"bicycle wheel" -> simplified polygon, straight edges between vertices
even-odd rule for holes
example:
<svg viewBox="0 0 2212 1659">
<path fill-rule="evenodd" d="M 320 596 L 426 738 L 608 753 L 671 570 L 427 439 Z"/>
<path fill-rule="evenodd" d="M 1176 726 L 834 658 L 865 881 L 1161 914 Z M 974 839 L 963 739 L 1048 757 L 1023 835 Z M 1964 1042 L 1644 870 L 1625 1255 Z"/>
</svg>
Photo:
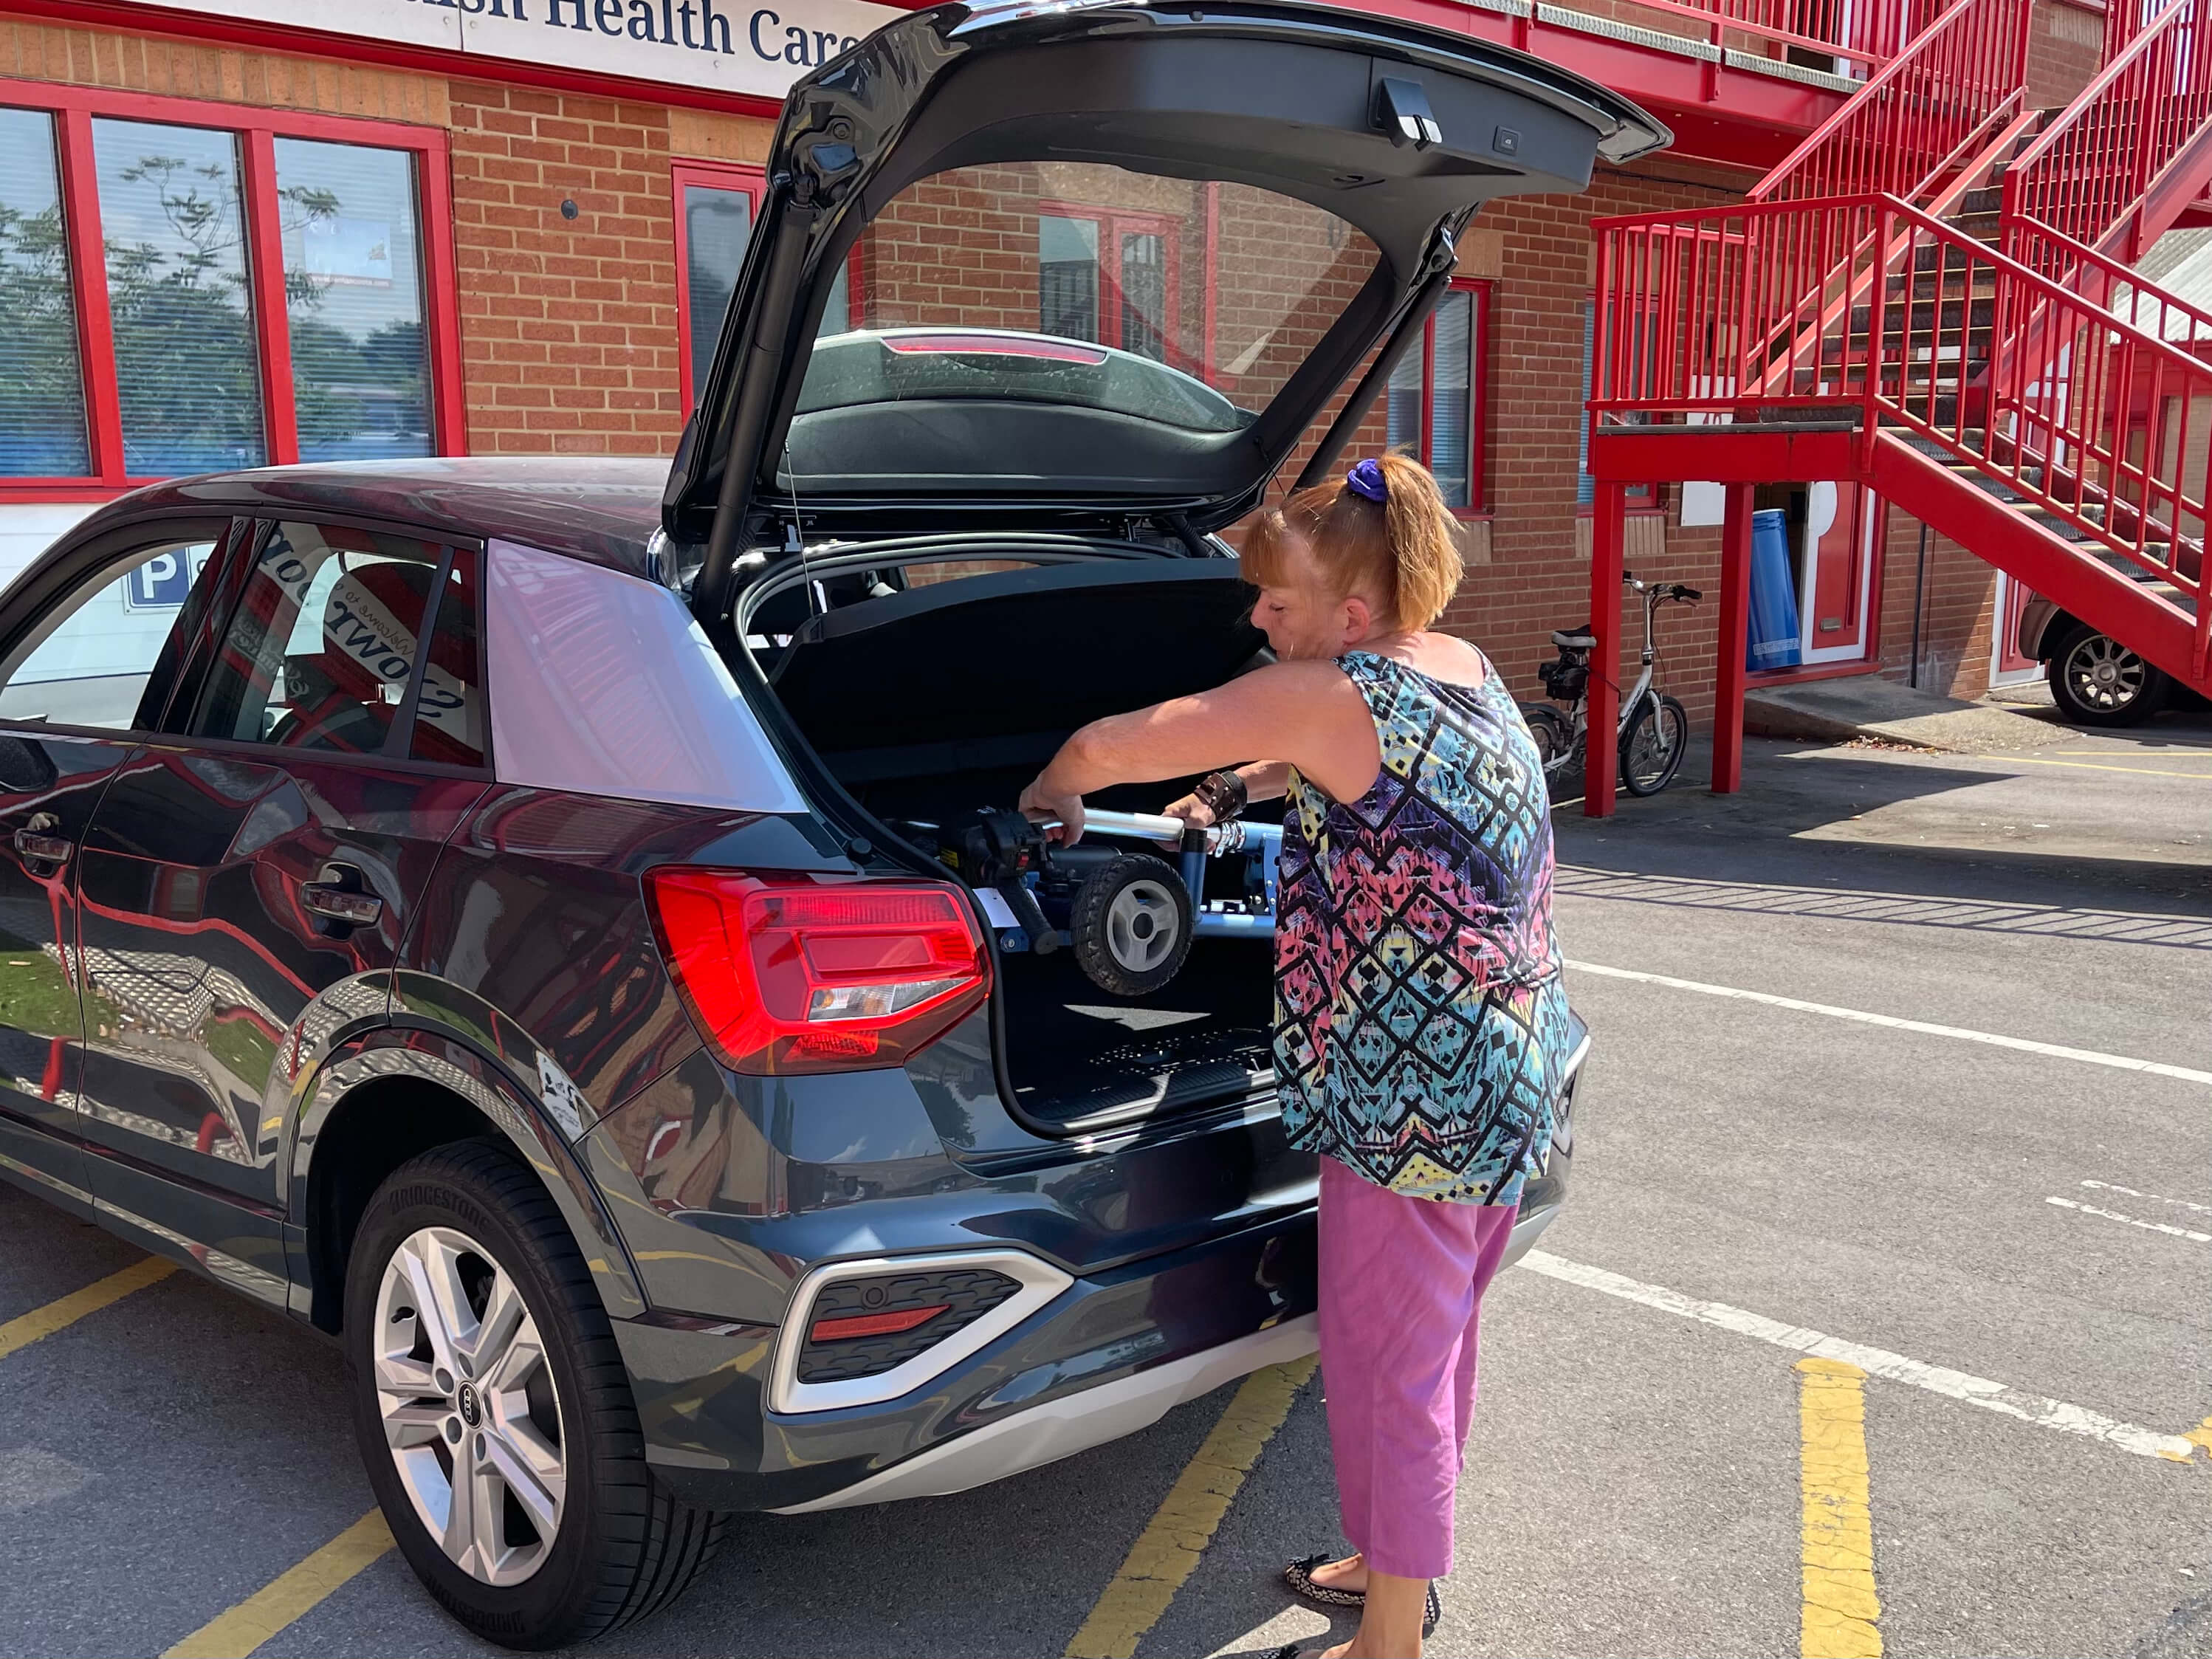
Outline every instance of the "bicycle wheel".
<svg viewBox="0 0 2212 1659">
<path fill-rule="evenodd" d="M 1579 744 L 1576 742 L 1570 721 L 1558 710 L 1547 705 L 1522 705 L 1522 711 L 1543 767 L 1549 796 L 1553 800 L 1570 799 L 1580 789 L 1583 765 Z"/>
<path fill-rule="evenodd" d="M 1640 797 L 1655 795 L 1668 787 L 1679 769 L 1688 741 L 1686 715 L 1681 705 L 1670 696 L 1643 701 L 1620 744 L 1621 782 L 1630 793 Z"/>
</svg>

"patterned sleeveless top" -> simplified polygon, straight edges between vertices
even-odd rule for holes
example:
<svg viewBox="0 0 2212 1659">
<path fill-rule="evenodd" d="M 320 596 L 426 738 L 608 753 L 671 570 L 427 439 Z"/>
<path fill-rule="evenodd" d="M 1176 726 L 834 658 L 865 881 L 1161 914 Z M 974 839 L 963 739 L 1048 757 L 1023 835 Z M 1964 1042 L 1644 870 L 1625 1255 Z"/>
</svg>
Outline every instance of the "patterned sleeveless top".
<svg viewBox="0 0 2212 1659">
<path fill-rule="evenodd" d="M 1489 662 L 1479 687 L 1454 686 L 1376 653 L 1352 651 L 1336 661 L 1363 694 L 1376 726 L 1382 766 L 1373 787 L 1356 803 L 1337 803 L 1292 770 L 1280 862 L 1273 1047 L 1284 1121 L 1292 1146 L 1334 1157 L 1370 1182 L 1408 1195 L 1466 1203 L 1517 1204 L 1526 1176 L 1546 1167 L 1567 1046 L 1569 1018 L 1552 921 L 1553 856 L 1544 769 L 1523 720 Z"/>
</svg>

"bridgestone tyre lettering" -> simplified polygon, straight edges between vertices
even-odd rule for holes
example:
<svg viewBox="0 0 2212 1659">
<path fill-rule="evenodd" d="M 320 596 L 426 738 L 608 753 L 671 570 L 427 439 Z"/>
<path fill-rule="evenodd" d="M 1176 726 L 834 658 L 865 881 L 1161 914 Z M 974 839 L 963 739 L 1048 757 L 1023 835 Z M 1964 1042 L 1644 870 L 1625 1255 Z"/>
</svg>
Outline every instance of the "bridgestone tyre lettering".
<svg viewBox="0 0 2212 1659">
<path fill-rule="evenodd" d="M 354 1240 L 347 1275 L 343 1345 L 357 1436 L 372 1486 L 400 1551 L 434 1598 L 471 1633 L 509 1649 L 538 1651 L 578 1643 L 656 1612 L 683 1590 L 713 1555 L 726 1518 L 677 1499 L 651 1474 L 629 1378 L 586 1263 L 553 1201 L 534 1174 L 503 1145 L 478 1139 L 434 1149 L 392 1172 L 369 1202 Z M 567 1492 L 557 1531 L 542 1566 L 517 1584 L 487 1583 L 450 1560 L 419 1517 L 395 1462 L 374 1379 L 377 1302 L 387 1265 L 406 1243 L 434 1228 L 476 1240 L 512 1282 L 537 1325 L 558 1397 Z"/>
</svg>

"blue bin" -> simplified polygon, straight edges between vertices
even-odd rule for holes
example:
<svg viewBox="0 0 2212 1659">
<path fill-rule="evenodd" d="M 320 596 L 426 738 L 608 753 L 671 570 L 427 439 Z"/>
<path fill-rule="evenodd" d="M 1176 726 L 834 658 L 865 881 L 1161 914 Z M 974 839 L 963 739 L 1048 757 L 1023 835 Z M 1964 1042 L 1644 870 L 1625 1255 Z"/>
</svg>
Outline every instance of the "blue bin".
<svg viewBox="0 0 2212 1659">
<path fill-rule="evenodd" d="M 1747 667 L 1754 671 L 1788 667 L 1800 665 L 1800 626 L 1796 582 L 1789 557 L 1786 514 L 1778 508 L 1754 512 L 1753 520 Z"/>
</svg>

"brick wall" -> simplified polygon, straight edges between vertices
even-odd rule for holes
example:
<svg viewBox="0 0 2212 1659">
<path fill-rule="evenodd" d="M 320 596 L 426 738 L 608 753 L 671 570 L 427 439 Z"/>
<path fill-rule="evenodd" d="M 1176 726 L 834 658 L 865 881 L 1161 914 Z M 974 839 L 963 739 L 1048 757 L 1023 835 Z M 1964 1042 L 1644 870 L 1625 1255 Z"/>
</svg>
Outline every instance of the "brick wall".
<svg viewBox="0 0 2212 1659">
<path fill-rule="evenodd" d="M 1891 511 L 1881 619 L 1881 656 L 1884 677 L 1904 683 L 1913 678 L 1914 611 L 1919 613 L 1918 687 L 1936 694 L 1972 699 L 1989 689 L 1996 583 L 1995 568 L 1932 529 L 1927 533 L 1924 577 L 1919 555 L 1921 525 L 1904 512 Z"/>
<path fill-rule="evenodd" d="M 464 361 L 471 450 L 475 453 L 657 453 L 670 451 L 681 428 L 669 121 L 665 108 L 477 82 L 457 82 L 452 89 L 452 154 Z"/>
<path fill-rule="evenodd" d="M 2094 76 L 2099 69 L 2105 19 L 2102 11 L 2075 3 L 2075 0 L 2037 0 L 2030 26 L 2027 101 L 2031 108 L 2057 108 L 2070 100 Z"/>
</svg>

